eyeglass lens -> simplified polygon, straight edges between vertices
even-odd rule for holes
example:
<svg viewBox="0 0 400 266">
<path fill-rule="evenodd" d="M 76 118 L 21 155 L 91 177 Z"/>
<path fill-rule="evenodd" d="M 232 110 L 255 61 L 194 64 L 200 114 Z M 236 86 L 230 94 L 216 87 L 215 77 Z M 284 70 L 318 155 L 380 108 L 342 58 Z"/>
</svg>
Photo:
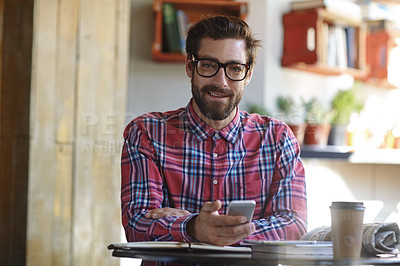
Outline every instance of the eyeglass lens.
<svg viewBox="0 0 400 266">
<path fill-rule="evenodd" d="M 215 75 L 217 73 L 221 66 L 224 68 L 226 76 L 230 79 L 235 81 L 239 81 L 244 79 L 247 73 L 247 66 L 243 64 L 235 63 L 224 64 L 216 62 L 211 60 L 205 59 L 200 59 L 198 60 L 197 61 L 197 71 L 199 75 L 206 77 L 211 77 Z"/>
</svg>

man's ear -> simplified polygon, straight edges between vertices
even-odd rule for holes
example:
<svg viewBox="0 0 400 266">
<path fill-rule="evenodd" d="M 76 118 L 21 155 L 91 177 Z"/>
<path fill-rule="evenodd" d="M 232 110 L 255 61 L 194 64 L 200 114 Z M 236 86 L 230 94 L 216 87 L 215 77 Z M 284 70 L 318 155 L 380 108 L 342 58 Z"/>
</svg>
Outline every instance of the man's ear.
<svg viewBox="0 0 400 266">
<path fill-rule="evenodd" d="M 251 67 L 248 72 L 246 77 L 244 81 L 244 86 L 248 85 L 252 77 L 253 71 L 253 67 Z"/>
<path fill-rule="evenodd" d="M 186 73 L 189 78 L 192 78 L 193 74 L 194 68 L 193 62 L 190 55 L 187 55 L 185 61 L 185 67 Z"/>
</svg>

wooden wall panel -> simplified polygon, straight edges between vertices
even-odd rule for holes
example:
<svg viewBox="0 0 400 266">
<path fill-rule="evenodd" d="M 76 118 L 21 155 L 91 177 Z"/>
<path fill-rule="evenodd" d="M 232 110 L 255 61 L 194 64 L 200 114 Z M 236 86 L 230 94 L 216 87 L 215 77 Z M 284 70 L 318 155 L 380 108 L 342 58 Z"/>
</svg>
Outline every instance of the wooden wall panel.
<svg viewBox="0 0 400 266">
<path fill-rule="evenodd" d="M 101 186 L 100 182 L 105 179 L 103 174 L 96 176 L 97 161 L 101 158 L 101 150 L 94 149 L 94 144 L 102 140 L 101 128 L 102 114 L 106 113 L 110 107 L 107 103 L 107 98 L 109 99 L 112 81 L 112 74 L 110 66 L 114 64 L 112 55 L 113 47 L 113 30 L 112 25 L 114 20 L 113 11 L 115 7 L 114 1 L 83 1 L 81 6 L 80 15 L 84 19 L 80 21 L 80 37 L 79 49 L 80 53 L 79 78 L 77 82 L 78 93 L 77 114 L 77 128 L 78 136 L 76 140 L 77 157 L 75 173 L 76 177 L 74 189 L 77 193 L 74 202 L 74 222 L 73 238 L 79 245 L 74 245 L 74 265 L 80 265 L 85 263 L 89 265 L 95 265 L 93 256 L 88 259 L 87 254 L 94 253 L 97 245 L 95 237 L 96 234 L 94 228 L 100 233 L 106 229 L 101 226 L 98 228 L 97 218 L 103 215 L 102 220 L 111 219 L 102 213 L 97 202 L 100 200 L 96 187 Z M 85 145 L 89 147 L 85 153 L 80 152 Z"/>
<path fill-rule="evenodd" d="M 76 77 L 78 64 L 77 63 L 79 54 L 77 53 L 78 35 L 78 24 L 79 0 L 61 0 L 58 5 L 58 17 L 59 25 L 57 35 L 57 59 L 55 96 L 56 116 L 55 122 L 56 126 L 55 138 L 57 143 L 68 144 L 72 145 L 73 141 L 75 128 L 74 123 L 75 115 L 74 111 L 76 102 L 75 103 L 76 91 Z"/>
<path fill-rule="evenodd" d="M 125 96 L 126 76 L 127 55 L 121 52 L 127 52 L 127 46 L 119 45 L 119 43 L 127 43 L 126 19 L 122 19 L 122 14 L 125 18 L 129 11 L 127 1 L 116 1 L 99 0 L 82 2 L 80 16 L 86 19 L 81 21 L 79 38 L 80 61 L 77 85 L 78 90 L 77 115 L 76 164 L 76 180 L 74 188 L 76 194 L 74 208 L 74 241 L 80 243 L 79 247 L 75 245 L 74 255 L 74 265 L 81 265 L 85 260 L 89 252 L 94 251 L 94 255 L 90 262 L 92 266 L 104 263 L 104 259 L 110 258 L 109 253 L 105 248 L 107 244 L 119 240 L 120 227 L 115 222 L 120 220 L 119 201 L 120 168 L 119 163 L 120 151 L 118 147 L 122 137 L 122 130 L 119 121 L 123 120 Z M 101 234 L 107 230 L 108 234 Z"/>
<path fill-rule="evenodd" d="M 124 123 L 127 82 L 130 0 L 35 0 L 35 30 L 31 119 L 30 186 L 29 196 L 28 265 L 117 265 L 119 260 L 112 258 L 106 247 L 110 243 L 120 241 L 120 155 Z"/>
<path fill-rule="evenodd" d="M 30 166 L 28 221 L 28 235 L 27 246 L 28 250 L 27 259 L 28 265 L 51 265 L 60 260 L 54 255 L 53 233 L 57 226 L 54 211 L 54 203 L 58 200 L 55 192 L 61 177 L 56 175 L 59 166 L 56 155 L 55 133 L 56 129 L 55 122 L 57 118 L 55 100 L 56 100 L 57 60 L 58 47 L 57 36 L 58 5 L 56 1 L 46 0 L 35 1 L 35 13 L 33 56 L 31 107 L 31 131 Z M 58 254 L 61 258 L 62 254 Z"/>
</svg>

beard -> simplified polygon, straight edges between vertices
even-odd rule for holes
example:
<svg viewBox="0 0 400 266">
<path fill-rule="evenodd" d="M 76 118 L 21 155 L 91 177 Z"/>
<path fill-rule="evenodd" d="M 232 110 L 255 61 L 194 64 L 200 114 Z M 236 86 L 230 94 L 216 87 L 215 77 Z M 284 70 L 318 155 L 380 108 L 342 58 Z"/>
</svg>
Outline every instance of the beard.
<svg viewBox="0 0 400 266">
<path fill-rule="evenodd" d="M 202 113 L 209 119 L 214 120 L 223 120 L 227 118 L 231 114 L 241 101 L 243 94 L 238 92 L 236 95 L 235 91 L 224 89 L 211 85 L 200 88 L 194 84 L 192 79 L 192 93 L 194 100 Z M 208 101 L 204 95 L 210 92 L 219 93 L 230 98 L 227 104 L 222 104 L 217 101 Z"/>
</svg>

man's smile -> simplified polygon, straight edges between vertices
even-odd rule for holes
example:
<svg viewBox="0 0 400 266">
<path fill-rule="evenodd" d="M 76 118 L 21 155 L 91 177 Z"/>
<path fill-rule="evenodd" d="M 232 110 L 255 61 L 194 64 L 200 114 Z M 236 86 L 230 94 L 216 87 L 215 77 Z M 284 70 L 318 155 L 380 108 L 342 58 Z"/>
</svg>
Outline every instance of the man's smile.
<svg viewBox="0 0 400 266">
<path fill-rule="evenodd" d="M 223 98 L 221 97 L 226 97 L 226 96 L 211 92 L 209 92 L 210 95 L 216 97 Z"/>
<path fill-rule="evenodd" d="M 227 98 L 232 96 L 232 92 L 230 92 L 227 90 L 225 90 L 221 91 L 221 89 L 211 88 L 209 89 L 205 89 L 206 92 L 213 98 L 218 98 L 222 99 L 223 98 Z"/>
<path fill-rule="evenodd" d="M 220 99 L 229 97 L 229 95 L 225 94 L 224 94 L 213 92 L 208 91 L 209 95 L 210 95 L 215 98 L 220 98 Z"/>
</svg>

